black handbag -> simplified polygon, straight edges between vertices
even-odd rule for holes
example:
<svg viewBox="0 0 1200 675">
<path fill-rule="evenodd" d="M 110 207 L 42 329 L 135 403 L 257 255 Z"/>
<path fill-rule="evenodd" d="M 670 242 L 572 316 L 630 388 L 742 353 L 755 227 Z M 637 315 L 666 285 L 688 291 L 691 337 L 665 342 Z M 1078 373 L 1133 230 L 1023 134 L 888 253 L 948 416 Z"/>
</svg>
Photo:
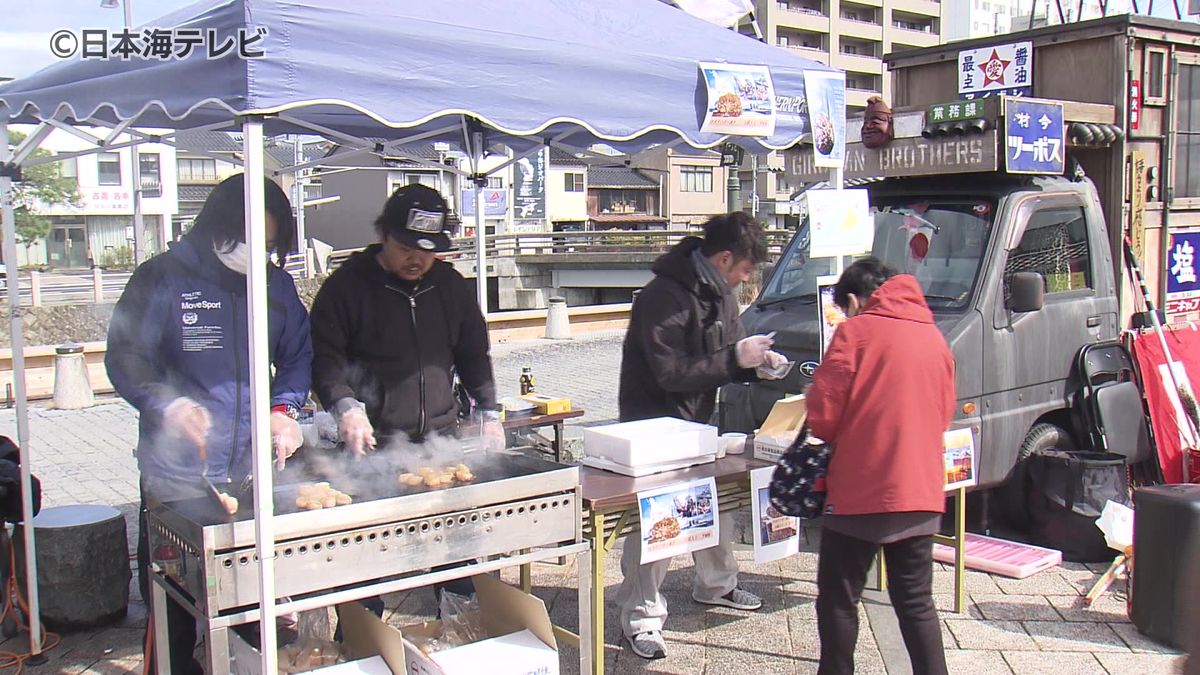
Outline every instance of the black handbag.
<svg viewBox="0 0 1200 675">
<path fill-rule="evenodd" d="M 828 444 L 812 436 L 809 426 L 805 423 L 794 442 L 782 455 L 773 473 L 769 488 L 769 499 L 772 506 L 785 515 L 808 519 L 813 519 L 823 515 L 826 493 L 826 476 L 831 449 Z"/>
</svg>

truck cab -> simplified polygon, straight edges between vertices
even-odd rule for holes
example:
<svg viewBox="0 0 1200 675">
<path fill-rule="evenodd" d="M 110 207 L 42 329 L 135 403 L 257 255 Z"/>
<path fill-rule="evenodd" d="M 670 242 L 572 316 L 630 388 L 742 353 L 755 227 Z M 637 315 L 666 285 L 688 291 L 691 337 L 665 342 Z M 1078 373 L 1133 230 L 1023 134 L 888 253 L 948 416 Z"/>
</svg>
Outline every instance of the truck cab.
<svg viewBox="0 0 1200 675">
<path fill-rule="evenodd" d="M 1081 433 L 1073 428 L 1072 399 L 1078 387 L 1073 367 L 1082 345 L 1118 337 L 1118 293 L 1110 240 L 1096 186 L 1079 171 L 1069 176 L 1012 175 L 995 171 L 910 178 L 887 178 L 867 184 L 874 231 L 872 254 L 899 272 L 915 275 L 955 359 L 958 404 L 953 427 L 973 429 L 978 455 L 978 486 L 987 487 L 1005 483 L 1023 458 L 1038 450 L 1072 443 Z M 718 422 L 723 430 L 751 432 L 761 424 L 776 399 L 804 391 L 819 363 L 817 278 L 836 273 L 836 259 L 809 257 L 808 219 L 804 220 L 765 279 L 759 296 L 741 315 L 749 334 L 775 332 L 775 347 L 798 365 L 784 380 L 733 384 L 721 389 Z M 994 131 L 984 135 L 984 143 L 999 143 Z"/>
</svg>

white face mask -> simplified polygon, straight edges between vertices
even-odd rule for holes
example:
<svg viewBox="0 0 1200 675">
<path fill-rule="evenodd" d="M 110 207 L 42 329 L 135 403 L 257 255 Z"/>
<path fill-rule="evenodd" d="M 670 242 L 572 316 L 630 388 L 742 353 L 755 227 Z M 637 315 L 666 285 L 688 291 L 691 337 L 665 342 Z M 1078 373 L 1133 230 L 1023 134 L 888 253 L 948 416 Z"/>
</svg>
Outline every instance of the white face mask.
<svg viewBox="0 0 1200 675">
<path fill-rule="evenodd" d="M 248 249 L 245 243 L 239 242 L 227 251 L 222 251 L 220 247 L 214 246 L 214 253 L 222 263 L 229 269 L 239 274 L 246 275 L 248 268 L 249 258 Z"/>
</svg>

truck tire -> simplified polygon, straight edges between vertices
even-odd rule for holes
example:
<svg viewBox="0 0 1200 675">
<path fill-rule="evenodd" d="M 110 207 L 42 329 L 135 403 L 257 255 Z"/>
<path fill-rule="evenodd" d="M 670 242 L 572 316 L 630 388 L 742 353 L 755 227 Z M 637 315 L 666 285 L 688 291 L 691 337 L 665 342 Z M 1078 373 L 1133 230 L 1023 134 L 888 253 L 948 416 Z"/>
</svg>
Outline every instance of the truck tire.
<svg viewBox="0 0 1200 675">
<path fill-rule="evenodd" d="M 1028 531 L 1030 524 L 1030 491 L 1029 460 L 1032 455 L 1047 450 L 1055 449 L 1065 451 L 1072 451 L 1076 449 L 1076 442 L 1065 429 L 1051 423 L 1037 423 L 1030 429 L 1018 452 L 1017 459 L 1011 477 L 1002 490 L 1007 520 L 1011 526 L 1023 532 Z"/>
</svg>

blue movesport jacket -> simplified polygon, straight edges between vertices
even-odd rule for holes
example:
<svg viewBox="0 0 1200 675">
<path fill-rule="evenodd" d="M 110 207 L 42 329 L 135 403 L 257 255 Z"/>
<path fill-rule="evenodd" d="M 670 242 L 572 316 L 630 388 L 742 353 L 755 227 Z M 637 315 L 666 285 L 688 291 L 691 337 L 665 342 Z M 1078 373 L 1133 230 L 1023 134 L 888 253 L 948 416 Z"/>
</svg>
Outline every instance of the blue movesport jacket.
<svg viewBox="0 0 1200 675">
<path fill-rule="evenodd" d="M 191 398 L 206 407 L 214 422 L 208 438 L 208 477 L 215 482 L 249 475 L 251 466 L 249 360 L 245 277 L 227 269 L 208 246 L 186 237 L 167 252 L 152 258 L 134 272 L 114 311 L 109 331 L 105 366 L 117 393 L 139 410 L 138 464 L 143 476 L 196 480 L 203 471 L 194 443 L 162 430 L 162 414 L 167 405 L 180 396 Z M 270 404 L 304 406 L 310 390 L 312 353 L 309 320 L 289 274 L 273 265 L 269 266 L 268 289 L 270 359 L 274 369 Z"/>
</svg>

